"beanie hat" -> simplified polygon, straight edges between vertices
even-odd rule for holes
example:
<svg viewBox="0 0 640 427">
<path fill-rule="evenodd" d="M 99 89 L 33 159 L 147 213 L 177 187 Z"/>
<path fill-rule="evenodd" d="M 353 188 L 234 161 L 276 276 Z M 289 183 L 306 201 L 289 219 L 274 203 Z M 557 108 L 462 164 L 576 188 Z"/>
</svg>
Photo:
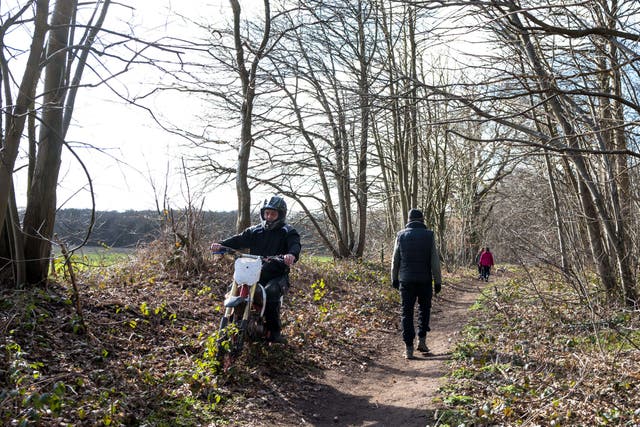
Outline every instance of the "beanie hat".
<svg viewBox="0 0 640 427">
<path fill-rule="evenodd" d="M 409 212 L 408 218 L 409 222 L 414 221 L 423 221 L 424 219 L 423 212 L 418 209 L 412 208 Z"/>
</svg>

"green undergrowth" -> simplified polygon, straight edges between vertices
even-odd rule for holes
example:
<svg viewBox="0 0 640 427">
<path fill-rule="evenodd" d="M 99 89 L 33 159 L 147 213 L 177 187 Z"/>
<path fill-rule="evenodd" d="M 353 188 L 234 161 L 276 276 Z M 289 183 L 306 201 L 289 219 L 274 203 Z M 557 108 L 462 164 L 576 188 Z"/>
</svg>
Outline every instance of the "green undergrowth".
<svg viewBox="0 0 640 427">
<path fill-rule="evenodd" d="M 539 425 L 558 426 L 640 426 L 640 314 L 624 307 L 613 307 L 601 300 L 597 288 L 588 289 L 581 297 L 558 278 L 541 272 L 531 276 L 516 273 L 516 278 L 499 280 L 487 286 L 473 309 L 472 321 L 466 326 L 453 353 L 447 382 L 440 390 L 443 408 L 438 415 L 438 425 L 447 426 Z"/>
<path fill-rule="evenodd" d="M 0 342 L 0 425 L 181 426 L 210 425 L 250 425 L 255 412 L 264 412 L 261 422 L 277 425 L 279 420 L 268 418 L 287 412 L 291 401 L 314 387 L 311 375 L 320 369 L 338 364 L 357 367 L 362 361 L 352 355 L 373 329 L 390 328 L 396 312 L 386 315 L 385 304 L 397 303 L 397 295 L 390 290 L 386 267 L 362 262 L 339 262 L 303 258 L 292 271 L 292 285 L 282 312 L 283 326 L 290 342 L 284 346 L 249 343 L 239 360 L 227 371 L 217 362 L 215 345 L 224 294 L 231 279 L 233 260 L 228 257 L 205 259 L 206 269 L 193 269 L 198 263 L 176 258 L 176 250 L 151 247 L 114 265 L 89 265 L 76 270 L 81 305 L 74 305 L 72 288 L 62 274 L 45 288 L 1 291 L 0 324 L 4 333 Z M 76 327 L 81 319 L 86 328 Z"/>
</svg>

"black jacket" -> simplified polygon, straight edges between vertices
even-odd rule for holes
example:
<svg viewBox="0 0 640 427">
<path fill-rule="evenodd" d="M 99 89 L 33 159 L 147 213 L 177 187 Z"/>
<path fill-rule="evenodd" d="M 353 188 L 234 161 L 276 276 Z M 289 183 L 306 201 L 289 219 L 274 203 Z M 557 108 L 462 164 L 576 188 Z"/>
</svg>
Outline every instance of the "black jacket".
<svg viewBox="0 0 640 427">
<path fill-rule="evenodd" d="M 435 242 L 435 237 L 433 231 L 427 229 L 424 223 L 420 221 L 412 221 L 407 224 L 405 228 L 397 233 L 392 263 L 391 277 L 392 281 L 425 283 L 431 285 L 432 281 L 436 283 L 441 283 L 441 272 L 439 258 Z"/>
<path fill-rule="evenodd" d="M 224 246 L 230 247 L 236 249 L 248 249 L 250 254 L 264 256 L 270 256 L 290 254 L 294 255 L 297 261 L 299 257 L 301 250 L 300 238 L 299 233 L 291 226 L 286 224 L 281 227 L 273 230 L 265 230 L 262 225 L 257 225 L 246 229 L 241 233 L 219 242 Z M 287 274 L 289 273 L 289 267 L 282 262 L 274 261 L 263 264 L 260 282 L 264 283 L 272 278 Z"/>
</svg>

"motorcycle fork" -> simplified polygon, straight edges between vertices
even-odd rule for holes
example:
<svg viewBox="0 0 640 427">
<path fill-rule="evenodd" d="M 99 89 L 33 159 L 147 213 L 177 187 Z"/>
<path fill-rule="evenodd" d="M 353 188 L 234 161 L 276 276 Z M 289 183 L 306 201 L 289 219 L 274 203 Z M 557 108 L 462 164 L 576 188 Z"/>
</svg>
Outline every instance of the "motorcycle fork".
<svg viewBox="0 0 640 427">
<path fill-rule="evenodd" d="M 254 299 L 255 293 L 257 287 L 256 284 L 250 285 L 239 285 L 233 280 L 231 288 L 229 292 L 230 295 L 238 295 L 241 291 L 242 286 L 248 286 L 247 302 L 244 306 L 241 321 L 241 325 L 243 326 L 247 323 L 250 313 L 252 304 Z M 232 317 L 234 313 L 235 307 L 226 307 L 221 323 L 220 328 L 224 328 Z"/>
<path fill-rule="evenodd" d="M 221 329 L 225 328 L 228 324 L 231 317 L 233 313 L 234 307 L 225 307 L 224 315 L 221 320 L 220 329 Z M 238 291 L 238 286 L 237 284 L 234 280 L 228 293 L 230 295 L 235 295 Z"/>
<path fill-rule="evenodd" d="M 255 283 L 251 285 L 242 285 L 244 286 L 248 286 L 248 297 L 246 305 L 245 303 L 244 311 L 242 319 L 242 322 L 243 326 L 247 324 L 254 299 L 255 293 L 257 287 Z"/>
</svg>

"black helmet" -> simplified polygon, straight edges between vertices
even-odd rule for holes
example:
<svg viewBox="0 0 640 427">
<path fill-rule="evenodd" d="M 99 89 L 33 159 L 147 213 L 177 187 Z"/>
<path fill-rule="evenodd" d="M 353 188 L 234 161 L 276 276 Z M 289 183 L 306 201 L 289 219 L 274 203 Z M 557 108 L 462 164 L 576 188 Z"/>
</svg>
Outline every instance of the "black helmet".
<svg viewBox="0 0 640 427">
<path fill-rule="evenodd" d="M 286 203 L 282 197 L 278 196 L 272 196 L 269 200 L 265 200 L 264 204 L 260 211 L 261 222 L 263 227 L 267 230 L 271 230 L 284 226 L 287 212 L 287 207 Z M 274 221 L 267 222 L 264 217 L 264 209 L 270 209 L 278 211 L 278 218 Z"/>
</svg>

